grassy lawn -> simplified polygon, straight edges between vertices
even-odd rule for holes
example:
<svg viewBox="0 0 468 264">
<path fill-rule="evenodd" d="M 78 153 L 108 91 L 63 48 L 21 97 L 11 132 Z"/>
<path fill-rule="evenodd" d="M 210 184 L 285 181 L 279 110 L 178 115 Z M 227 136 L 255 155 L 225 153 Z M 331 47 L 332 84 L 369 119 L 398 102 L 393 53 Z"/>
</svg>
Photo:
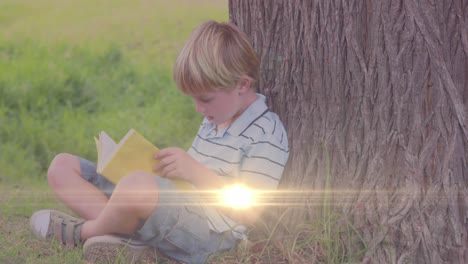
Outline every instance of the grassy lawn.
<svg viewBox="0 0 468 264">
<path fill-rule="evenodd" d="M 29 215 L 35 210 L 41 208 L 53 208 L 64 209 L 60 204 L 56 203 L 52 196 L 46 189 L 46 187 L 38 184 L 30 186 L 4 185 L 0 188 L 0 202 L 2 206 L 0 210 L 0 243 L 2 246 L 0 250 L 0 262 L 9 264 L 18 263 L 80 263 L 81 255 L 79 251 L 70 251 L 64 250 L 58 245 L 49 241 L 39 240 L 32 236 L 29 229 Z"/>
<path fill-rule="evenodd" d="M 40 183 L 16 185 L 1 185 L 0 190 L 0 233 L 0 262 L 5 264 L 28 263 L 58 264 L 67 263 L 87 263 L 83 258 L 81 248 L 70 250 L 63 247 L 54 241 L 39 239 L 33 236 L 29 229 L 29 216 L 35 211 L 46 208 L 50 208 L 73 214 L 56 200 L 46 184 Z M 248 247 L 241 246 L 235 250 L 227 252 L 210 260 L 209 263 L 222 263 L 226 264 L 243 263 L 307 263 L 312 260 L 316 260 L 322 253 L 314 249 L 313 243 L 316 239 L 311 231 L 304 228 L 303 233 L 286 240 L 273 240 L 263 239 L 257 240 Z M 143 259 L 141 263 L 160 263 L 173 264 L 178 263 L 158 254 L 157 259 Z M 108 263 L 125 263 L 124 261 L 117 259 Z"/>
<path fill-rule="evenodd" d="M 194 112 L 191 100 L 178 92 L 172 80 L 172 67 L 177 51 L 194 27 L 204 21 L 211 19 L 227 21 L 227 0 L 192 1 L 188 0 L 166 1 L 96 1 L 10 0 L 0 1 L 0 181 L 16 183 L 44 177 L 44 173 L 51 159 L 59 152 L 70 152 L 95 160 L 96 154 L 93 139 L 102 129 L 118 139 L 132 126 L 161 147 L 171 146 L 188 147 L 202 118 Z"/>
</svg>

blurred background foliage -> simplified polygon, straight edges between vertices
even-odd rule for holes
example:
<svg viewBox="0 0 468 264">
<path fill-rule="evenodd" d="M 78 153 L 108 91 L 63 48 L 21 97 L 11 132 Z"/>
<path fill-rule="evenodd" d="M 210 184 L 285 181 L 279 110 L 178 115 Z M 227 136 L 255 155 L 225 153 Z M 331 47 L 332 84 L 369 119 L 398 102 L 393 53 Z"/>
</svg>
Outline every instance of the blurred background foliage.
<svg viewBox="0 0 468 264">
<path fill-rule="evenodd" d="M 149 0 L 129 1 L 119 0 L 81 1 L 45 0 L 2 0 L 0 4 L 0 183 L 45 182 L 45 173 L 50 162 L 57 153 L 67 152 L 82 156 L 94 161 L 96 157 L 96 150 L 93 138 L 103 129 L 117 141 L 131 128 L 135 128 L 159 147 L 175 146 L 188 148 L 197 130 L 202 117 L 195 112 L 191 100 L 178 91 L 172 79 L 172 68 L 177 52 L 195 26 L 207 20 L 228 21 L 228 0 Z"/>
</svg>

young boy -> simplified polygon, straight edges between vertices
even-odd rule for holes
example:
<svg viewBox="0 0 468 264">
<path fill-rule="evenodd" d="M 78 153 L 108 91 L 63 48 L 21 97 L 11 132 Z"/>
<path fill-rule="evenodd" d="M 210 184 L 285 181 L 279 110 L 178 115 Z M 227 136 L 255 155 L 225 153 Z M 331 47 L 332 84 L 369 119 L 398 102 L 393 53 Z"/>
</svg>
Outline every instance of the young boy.
<svg viewBox="0 0 468 264">
<path fill-rule="evenodd" d="M 136 171 L 126 176 L 115 186 L 97 173 L 95 164 L 82 158 L 64 153 L 57 155 L 51 163 L 48 172 L 48 181 L 55 194 L 65 205 L 83 219 L 78 219 L 63 213 L 51 210 L 41 210 L 31 216 L 30 223 L 32 231 L 39 237 L 55 239 L 70 248 L 83 244 L 85 260 L 94 261 L 122 251 L 129 261 L 148 248 L 155 248 L 169 257 L 182 262 L 203 264 L 210 255 L 235 247 L 240 240 L 246 238 L 246 226 L 253 224 L 261 212 L 260 205 L 241 210 L 217 205 L 203 195 L 214 190 L 220 190 L 239 183 L 257 190 L 273 190 L 277 187 L 289 155 L 287 135 L 283 126 L 277 115 L 269 111 L 265 103 L 265 96 L 255 93 L 253 85 L 258 79 L 259 62 L 245 34 L 232 24 L 211 21 L 203 24 L 194 31 L 179 53 L 174 68 L 174 79 L 179 89 L 194 100 L 196 110 L 203 115 L 204 119 L 191 147 L 187 152 L 178 148 L 165 148 L 156 153 L 154 158 L 160 161 L 153 170 L 159 175 Z M 184 192 L 176 190 L 170 179 L 180 179 L 190 182 L 198 192 Z"/>
</svg>

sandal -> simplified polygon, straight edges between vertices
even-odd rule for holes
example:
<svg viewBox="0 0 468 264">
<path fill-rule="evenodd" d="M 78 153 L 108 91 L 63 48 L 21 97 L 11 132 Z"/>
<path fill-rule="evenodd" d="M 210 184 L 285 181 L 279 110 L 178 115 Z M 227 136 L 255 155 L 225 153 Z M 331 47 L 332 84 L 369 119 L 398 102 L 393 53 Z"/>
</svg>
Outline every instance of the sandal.
<svg viewBox="0 0 468 264">
<path fill-rule="evenodd" d="M 81 229 L 82 225 L 85 221 L 57 211 L 51 210 L 40 210 L 33 214 L 30 219 L 30 227 L 33 233 L 38 237 L 49 239 L 54 239 L 71 249 L 75 248 L 77 246 L 82 244 L 81 237 Z"/>
</svg>

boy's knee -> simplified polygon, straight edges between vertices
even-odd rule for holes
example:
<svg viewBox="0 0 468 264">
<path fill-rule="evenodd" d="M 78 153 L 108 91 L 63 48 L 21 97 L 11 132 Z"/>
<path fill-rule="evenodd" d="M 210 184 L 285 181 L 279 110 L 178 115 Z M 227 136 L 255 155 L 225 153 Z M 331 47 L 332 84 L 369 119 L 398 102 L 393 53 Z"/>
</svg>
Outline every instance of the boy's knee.
<svg viewBox="0 0 468 264">
<path fill-rule="evenodd" d="M 151 174 L 141 171 L 137 171 L 130 173 L 121 179 L 118 184 L 119 185 L 128 190 L 131 191 L 132 189 L 136 191 L 141 190 L 154 189 L 156 192 L 157 185 L 156 181 L 154 178 L 155 176 Z"/>
<path fill-rule="evenodd" d="M 146 216 L 153 211 L 157 204 L 158 200 L 158 186 L 155 179 L 153 175 L 143 172 L 134 172 L 129 174 L 120 180 L 116 187 L 121 193 L 125 194 L 126 198 L 124 198 L 128 203 L 132 204 L 131 209 L 136 211 L 132 212 L 142 216 Z"/>
<path fill-rule="evenodd" d="M 77 169 L 77 163 L 79 167 L 78 159 L 73 155 L 66 153 L 61 153 L 57 155 L 56 155 L 52 161 L 48 169 L 47 175 L 49 183 L 53 184 L 68 175 L 72 172 Z"/>
</svg>

